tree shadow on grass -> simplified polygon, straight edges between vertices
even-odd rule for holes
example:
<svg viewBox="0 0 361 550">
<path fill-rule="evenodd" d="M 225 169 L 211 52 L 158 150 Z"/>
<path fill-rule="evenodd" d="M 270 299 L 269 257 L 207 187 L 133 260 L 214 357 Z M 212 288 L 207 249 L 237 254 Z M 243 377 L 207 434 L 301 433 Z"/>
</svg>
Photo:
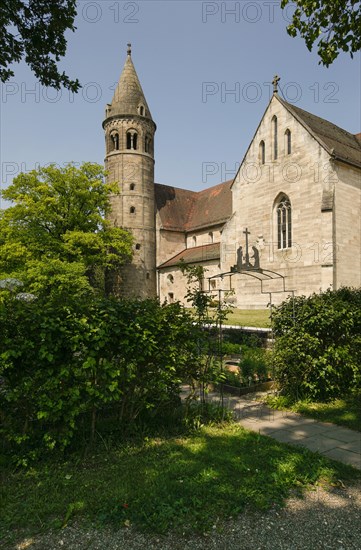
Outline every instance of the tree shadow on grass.
<svg viewBox="0 0 361 550">
<path fill-rule="evenodd" d="M 75 519 L 87 525 L 120 527 L 130 525 L 139 530 L 156 533 L 176 532 L 187 533 L 209 531 L 215 523 L 237 516 L 246 510 L 266 510 L 282 506 L 291 492 L 301 495 L 304 488 L 319 481 L 333 482 L 361 477 L 359 472 L 306 450 L 282 444 L 274 440 L 246 430 L 235 424 L 220 427 L 207 427 L 188 437 L 152 440 L 143 445 L 123 447 L 89 457 L 86 463 L 67 462 L 63 464 L 34 467 L 31 471 L 19 473 L 10 477 L 3 490 L 2 526 L 5 531 L 22 527 L 29 533 L 69 524 Z"/>
</svg>

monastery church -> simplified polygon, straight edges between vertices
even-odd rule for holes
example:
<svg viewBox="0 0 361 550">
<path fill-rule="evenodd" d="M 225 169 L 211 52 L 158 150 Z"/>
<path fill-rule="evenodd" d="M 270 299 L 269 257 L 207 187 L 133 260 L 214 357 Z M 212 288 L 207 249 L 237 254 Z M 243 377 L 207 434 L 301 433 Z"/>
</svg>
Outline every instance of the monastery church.
<svg viewBox="0 0 361 550">
<path fill-rule="evenodd" d="M 180 260 L 192 265 L 202 265 L 206 270 L 202 288 L 218 298 L 225 299 L 239 308 L 265 308 L 269 302 L 278 304 L 290 294 L 305 295 L 340 286 L 361 287 L 361 134 L 354 135 L 327 121 L 286 102 L 278 93 L 278 76 L 274 80 L 274 92 L 234 179 L 197 192 L 154 182 L 154 140 L 156 128 L 131 58 L 131 48 L 129 44 L 127 58 L 111 103 L 107 105 L 103 125 L 106 143 L 105 167 L 108 173 L 108 181 L 119 183 L 119 194 L 112 196 L 111 220 L 116 225 L 130 230 L 134 236 L 134 254 L 132 263 L 124 267 L 119 275 L 122 296 L 144 298 L 158 295 L 161 300 L 185 302 L 186 280 L 179 267 Z"/>
</svg>

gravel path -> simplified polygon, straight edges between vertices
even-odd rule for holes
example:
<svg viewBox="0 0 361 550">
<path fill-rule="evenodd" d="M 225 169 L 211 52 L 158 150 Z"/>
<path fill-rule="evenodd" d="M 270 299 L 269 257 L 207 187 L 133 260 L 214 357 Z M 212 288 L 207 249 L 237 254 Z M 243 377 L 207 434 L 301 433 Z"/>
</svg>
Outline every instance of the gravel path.
<svg viewBox="0 0 361 550">
<path fill-rule="evenodd" d="M 118 531 L 99 530 L 73 525 L 56 532 L 50 532 L 31 539 L 18 539 L 18 544 L 6 544 L 2 548 L 9 550 L 21 550 L 29 548 L 31 550 L 89 550 L 238 550 L 242 549 L 263 550 L 307 550 L 330 549 L 340 550 L 361 549 L 361 481 L 352 486 L 326 489 L 318 487 L 315 491 L 308 491 L 303 499 L 290 498 L 285 509 L 274 509 L 268 512 L 244 513 L 236 520 L 231 520 L 224 526 L 215 525 L 212 533 L 201 537 L 197 536 L 188 537 L 179 535 L 151 536 L 138 533 L 129 528 L 124 528 Z"/>
</svg>

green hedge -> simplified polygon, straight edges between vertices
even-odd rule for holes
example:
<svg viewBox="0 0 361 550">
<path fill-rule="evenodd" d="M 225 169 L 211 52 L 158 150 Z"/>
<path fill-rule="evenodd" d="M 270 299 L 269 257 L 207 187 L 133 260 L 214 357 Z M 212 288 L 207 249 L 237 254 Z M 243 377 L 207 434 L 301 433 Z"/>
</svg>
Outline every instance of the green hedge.
<svg viewBox="0 0 361 550">
<path fill-rule="evenodd" d="M 31 452 L 34 456 L 48 449 L 63 449 L 71 444 L 86 420 L 85 434 L 91 439 L 96 431 L 99 413 L 105 410 L 115 412 L 119 428 L 126 432 L 144 413 L 160 414 L 179 398 L 180 382 L 195 362 L 197 335 L 190 315 L 179 304 L 161 305 L 155 300 L 138 301 L 94 300 L 90 303 L 53 304 L 39 299 L 29 302 L 17 299 L 9 293 L 0 303 L 0 429 L 7 446 L 19 455 Z"/>
<path fill-rule="evenodd" d="M 273 330 L 276 338 L 273 359 L 277 381 L 283 393 L 292 399 L 308 398 L 321 401 L 345 395 L 361 387 L 361 290 L 343 287 L 336 291 L 328 291 L 308 297 L 296 297 L 293 302 L 291 297 L 275 310 L 273 317 Z"/>
</svg>

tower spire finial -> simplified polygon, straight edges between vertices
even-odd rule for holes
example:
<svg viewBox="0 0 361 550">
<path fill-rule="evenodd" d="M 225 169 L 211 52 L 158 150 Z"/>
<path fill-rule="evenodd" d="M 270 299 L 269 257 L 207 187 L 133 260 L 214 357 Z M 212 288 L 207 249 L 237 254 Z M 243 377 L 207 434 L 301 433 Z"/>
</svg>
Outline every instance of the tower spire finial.
<svg viewBox="0 0 361 550">
<path fill-rule="evenodd" d="M 272 80 L 273 87 L 273 91 L 274 93 L 278 93 L 278 82 L 280 81 L 280 77 L 277 75 L 275 75 L 273 81 Z"/>
<path fill-rule="evenodd" d="M 131 56 L 131 43 L 128 43 L 127 46 L 128 47 L 127 50 L 127 55 L 130 56 Z"/>
</svg>

